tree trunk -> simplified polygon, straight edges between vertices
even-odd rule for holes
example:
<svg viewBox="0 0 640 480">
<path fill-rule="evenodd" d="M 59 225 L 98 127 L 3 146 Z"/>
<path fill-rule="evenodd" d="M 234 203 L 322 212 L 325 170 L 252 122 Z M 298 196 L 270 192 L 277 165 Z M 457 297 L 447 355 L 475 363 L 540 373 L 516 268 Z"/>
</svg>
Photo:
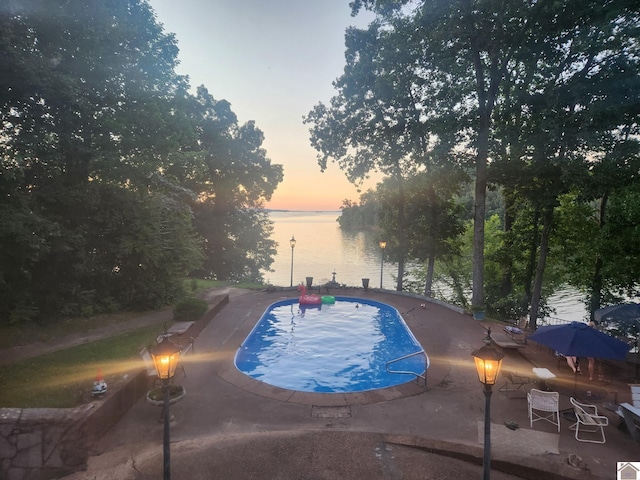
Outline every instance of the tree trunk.
<svg viewBox="0 0 640 480">
<path fill-rule="evenodd" d="M 486 204 L 487 168 L 489 124 L 488 118 L 482 120 L 484 117 L 488 117 L 488 112 L 481 115 L 481 126 L 478 137 L 478 150 L 476 160 L 476 174 L 474 210 L 473 264 L 472 287 L 472 306 L 482 306 L 484 302 L 484 228 Z"/>
<path fill-rule="evenodd" d="M 507 253 L 504 257 L 505 259 L 502 265 L 502 279 L 500 289 L 501 297 L 507 297 L 513 292 L 513 257 L 511 253 L 513 245 L 512 235 L 510 235 L 515 216 L 513 211 L 514 209 L 513 192 L 509 191 L 504 193 L 504 222 L 505 242 L 504 248 Z"/>
<path fill-rule="evenodd" d="M 603 261 L 600 252 L 596 251 L 596 257 L 591 284 L 591 290 L 589 311 L 590 319 L 593 320 L 595 310 L 599 309 L 601 304 L 601 297 L 603 281 L 602 273 Z M 605 223 L 605 215 L 608 198 L 608 193 L 605 193 L 601 199 L 599 211 L 599 228 L 601 233 Z"/>
<path fill-rule="evenodd" d="M 425 296 L 432 297 L 432 287 L 434 271 L 435 257 L 435 252 L 431 251 L 428 258 L 425 286 Z"/>
<path fill-rule="evenodd" d="M 403 287 L 403 280 L 405 264 L 405 260 L 407 253 L 406 226 L 405 209 L 404 179 L 399 174 L 398 189 L 399 194 L 398 211 L 398 229 L 397 233 L 398 245 L 398 254 L 399 252 L 398 262 L 397 291 L 402 291 Z"/>
<path fill-rule="evenodd" d="M 428 200 L 430 206 L 429 211 L 429 226 L 426 239 L 427 239 L 427 269 L 425 283 L 425 296 L 430 297 L 432 296 L 432 289 L 436 251 L 436 243 L 434 231 L 438 222 L 437 201 L 437 194 L 433 183 L 431 183 L 428 188 L 427 192 Z"/>
<path fill-rule="evenodd" d="M 476 81 L 475 86 L 478 97 L 478 113 L 477 148 L 475 164 L 476 172 L 474 217 L 472 306 L 484 306 L 484 226 L 486 206 L 487 164 L 489 149 L 489 139 L 491 123 L 491 117 L 500 84 L 508 64 L 508 53 L 500 64 L 498 57 L 491 58 L 489 65 L 485 66 L 482 59 L 484 46 L 480 40 L 481 37 L 472 34 L 470 38 L 471 48 L 471 54 Z M 464 3 L 464 9 L 471 18 L 472 2 L 468 1 Z"/>
<path fill-rule="evenodd" d="M 548 206 L 544 208 L 543 219 L 543 225 L 540 243 L 539 256 L 531 299 L 531 307 L 529 324 L 532 329 L 537 329 L 537 321 L 542 288 L 544 272 L 549 249 L 549 244 L 553 221 L 554 210 L 554 206 Z"/>
<path fill-rule="evenodd" d="M 520 306 L 521 310 L 521 316 L 528 316 L 530 311 L 529 307 L 531 298 L 531 288 L 533 281 L 539 242 L 539 229 L 538 227 L 540 212 L 538 208 L 536 208 L 532 220 L 532 234 L 530 240 L 529 253 L 529 257 L 523 282 L 524 292 Z M 531 324 L 529 328 L 534 328 Z"/>
</svg>

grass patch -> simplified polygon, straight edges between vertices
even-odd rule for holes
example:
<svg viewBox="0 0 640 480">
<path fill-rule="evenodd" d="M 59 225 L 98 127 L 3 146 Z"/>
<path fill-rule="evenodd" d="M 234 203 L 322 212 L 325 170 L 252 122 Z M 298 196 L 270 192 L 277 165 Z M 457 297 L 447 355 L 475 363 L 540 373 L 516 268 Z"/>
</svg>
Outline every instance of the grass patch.
<svg viewBox="0 0 640 480">
<path fill-rule="evenodd" d="M 262 283 L 248 282 L 235 282 L 212 280 L 196 278 L 185 279 L 185 288 L 192 293 L 195 294 L 211 288 L 227 287 L 231 287 L 249 289 L 263 289 L 266 285 Z"/>
<path fill-rule="evenodd" d="M 153 344 L 158 333 L 158 326 L 150 326 L 103 340 L 45 355 L 7 366 L 0 369 L 0 407 L 35 408 L 66 408 L 78 406 L 90 399 L 90 392 L 96 377 L 97 369 L 101 369 L 109 388 L 115 380 L 121 379 L 123 375 L 140 365 L 139 351 L 145 346 Z"/>
<path fill-rule="evenodd" d="M 31 408 L 67 408 L 80 405 L 91 399 L 90 392 L 99 367 L 102 371 L 110 389 L 126 373 L 140 365 L 139 352 L 143 347 L 154 343 L 160 327 L 156 325 L 147 327 L 96 342 L 75 347 L 5 366 L 0 369 L 0 407 Z M 86 317 L 70 318 L 44 323 L 31 322 L 14 325 L 0 325 L 0 350 L 40 342 L 44 343 L 70 334 L 120 324 L 155 311 L 141 312 L 124 312 Z M 214 287 L 232 286 L 237 288 L 258 289 L 264 288 L 263 284 L 224 282 L 200 279 L 185 279 L 187 289 L 195 294 Z"/>
<path fill-rule="evenodd" d="M 41 342 L 45 343 L 52 340 L 57 339 L 69 334 L 77 333 L 126 322 L 154 312 L 155 311 L 128 311 L 118 313 L 98 315 L 91 317 L 76 317 L 63 319 L 46 323 L 31 322 L 12 325 L 0 325 L 0 348 L 4 349 L 13 347 Z"/>
<path fill-rule="evenodd" d="M 46 322 L 25 322 L 13 325 L 0 325 L 0 349 L 4 349 L 41 342 L 45 343 L 73 333 L 82 332 L 125 322 L 163 309 L 148 311 L 124 311 L 116 313 L 91 316 L 87 317 L 76 317 Z M 211 288 L 229 286 L 238 288 L 255 289 L 263 289 L 264 285 L 256 283 L 238 283 L 189 278 L 185 280 L 185 289 L 193 295 Z"/>
</svg>

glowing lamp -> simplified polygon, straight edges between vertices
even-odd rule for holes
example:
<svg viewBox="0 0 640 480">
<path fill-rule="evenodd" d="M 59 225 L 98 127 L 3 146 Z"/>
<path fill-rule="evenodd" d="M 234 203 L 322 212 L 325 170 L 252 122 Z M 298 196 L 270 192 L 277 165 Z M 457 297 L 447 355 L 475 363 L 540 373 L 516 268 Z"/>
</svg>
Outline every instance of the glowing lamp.
<svg viewBox="0 0 640 480">
<path fill-rule="evenodd" d="M 479 381 L 486 386 L 490 386 L 495 384 L 500 372 L 501 365 L 504 355 L 503 353 L 488 345 L 487 344 L 471 353 L 474 359 Z"/>
<path fill-rule="evenodd" d="M 163 337 L 160 343 L 152 349 L 149 349 L 149 352 L 152 357 L 158 378 L 163 380 L 170 379 L 174 376 L 177 366 L 180 354 L 180 349 L 167 337 Z"/>
<path fill-rule="evenodd" d="M 383 240 L 379 241 L 379 246 L 381 250 L 381 258 L 380 279 L 380 288 L 382 291 L 383 285 L 383 277 L 384 257 L 384 253 L 387 243 L 387 242 Z"/>
</svg>

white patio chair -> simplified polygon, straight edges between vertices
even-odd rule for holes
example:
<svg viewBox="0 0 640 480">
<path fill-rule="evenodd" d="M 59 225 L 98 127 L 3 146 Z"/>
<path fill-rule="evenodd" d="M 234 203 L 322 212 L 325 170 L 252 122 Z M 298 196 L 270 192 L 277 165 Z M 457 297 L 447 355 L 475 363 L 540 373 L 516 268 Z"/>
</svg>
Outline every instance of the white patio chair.
<svg viewBox="0 0 640 480">
<path fill-rule="evenodd" d="M 569 427 L 571 430 L 575 430 L 575 437 L 578 441 L 602 444 L 606 442 L 604 427 L 608 425 L 608 417 L 600 415 L 598 415 L 598 411 L 595 405 L 584 404 L 577 401 L 575 398 L 571 397 L 570 401 L 574 408 L 574 412 L 578 421 Z M 582 425 L 582 431 L 594 433 L 600 431 L 601 436 L 601 440 L 593 440 L 579 437 L 579 433 Z"/>
<path fill-rule="evenodd" d="M 547 392 L 536 389 L 531 389 L 529 393 L 527 393 L 528 409 L 528 414 L 530 421 L 530 426 L 532 427 L 534 421 L 544 420 L 556 425 L 559 433 L 560 429 L 559 406 L 559 392 Z"/>
</svg>

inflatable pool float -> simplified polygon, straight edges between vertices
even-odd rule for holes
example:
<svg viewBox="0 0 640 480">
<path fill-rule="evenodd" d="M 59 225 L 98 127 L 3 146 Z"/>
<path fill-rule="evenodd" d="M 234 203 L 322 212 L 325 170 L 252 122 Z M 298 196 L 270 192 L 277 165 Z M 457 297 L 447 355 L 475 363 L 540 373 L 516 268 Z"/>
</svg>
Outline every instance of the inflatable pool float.
<svg viewBox="0 0 640 480">
<path fill-rule="evenodd" d="M 334 304 L 335 302 L 336 301 L 334 296 L 330 296 L 326 295 L 321 297 L 322 304 Z"/>
<path fill-rule="evenodd" d="M 299 312 L 304 315 L 304 313 L 308 310 L 321 310 L 322 306 L 323 305 L 319 303 L 317 304 L 299 304 Z"/>
<path fill-rule="evenodd" d="M 302 293 L 299 299 L 299 305 L 318 305 L 322 303 L 322 297 L 316 294 L 312 294 L 306 295 L 306 288 L 304 285 L 300 285 L 297 290 Z"/>
</svg>

